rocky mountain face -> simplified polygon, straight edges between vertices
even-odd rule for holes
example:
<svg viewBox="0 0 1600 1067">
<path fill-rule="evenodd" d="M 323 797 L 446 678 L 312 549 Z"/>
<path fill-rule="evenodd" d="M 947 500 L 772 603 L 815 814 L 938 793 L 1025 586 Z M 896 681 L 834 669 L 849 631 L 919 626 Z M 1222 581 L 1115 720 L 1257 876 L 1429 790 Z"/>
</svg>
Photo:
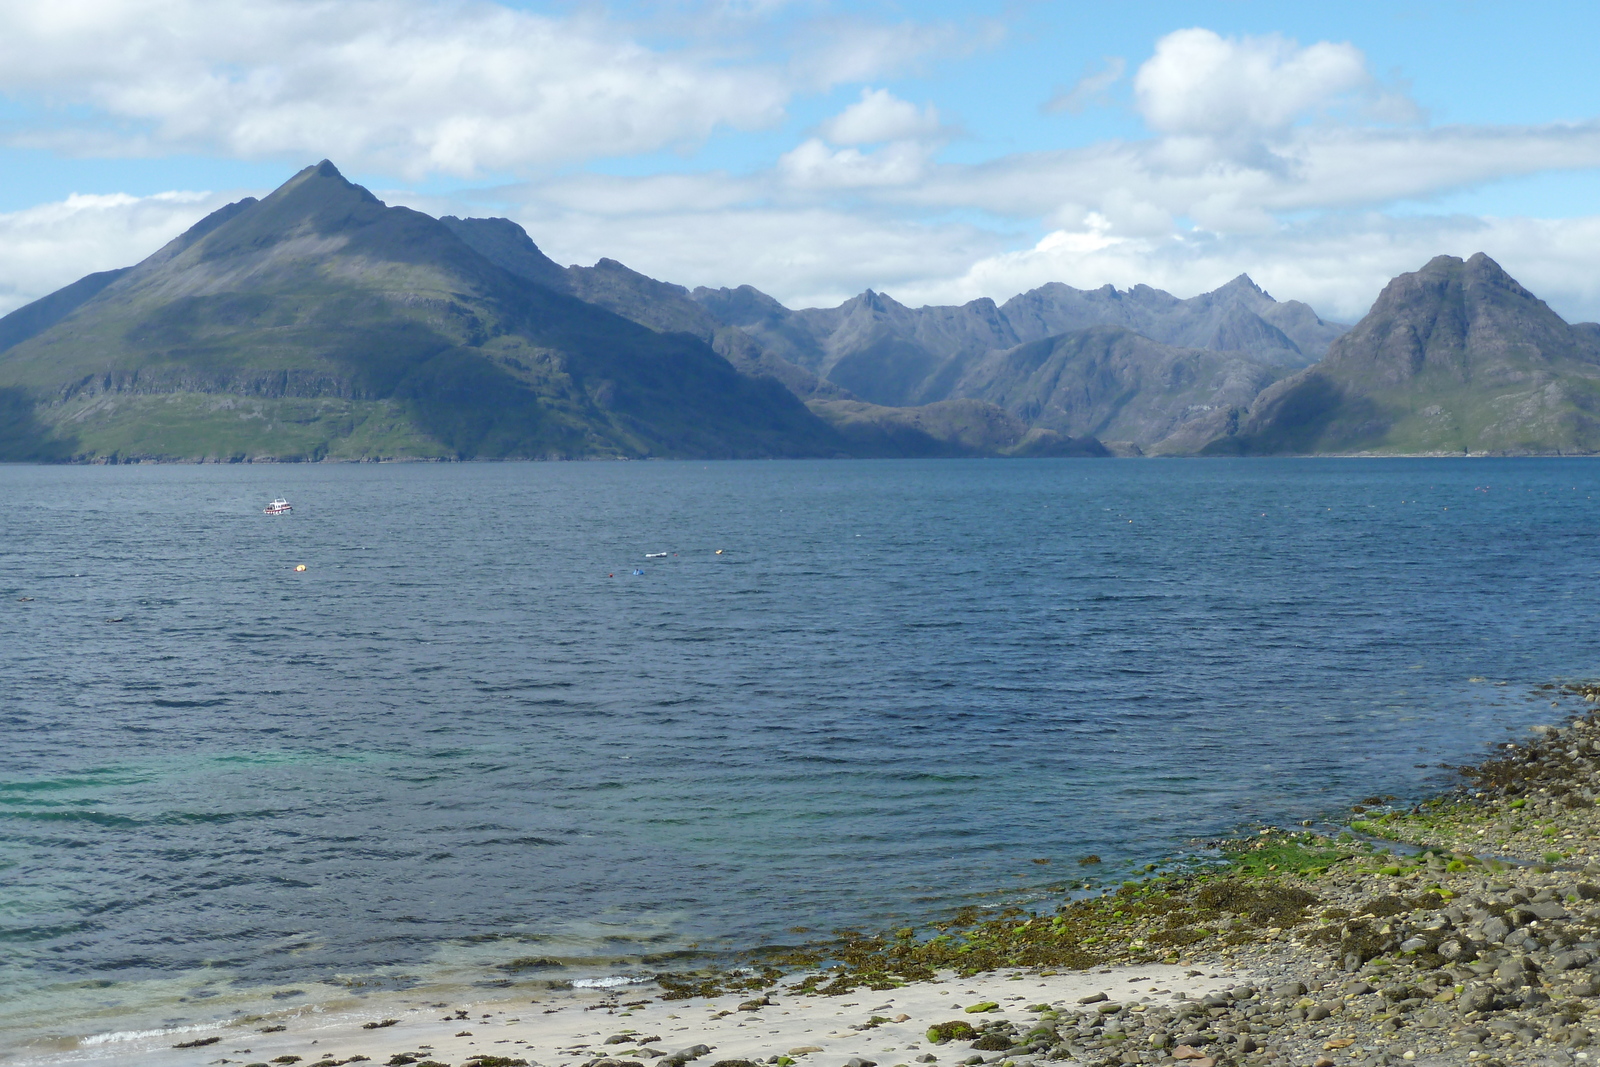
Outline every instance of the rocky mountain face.
<svg viewBox="0 0 1600 1067">
<path fill-rule="evenodd" d="M 1259 365 L 1298 369 L 1316 360 L 1346 327 L 1322 320 L 1303 302 L 1279 303 L 1243 275 L 1217 290 L 1184 300 L 1144 285 L 1123 292 L 1109 286 L 1086 292 L 1056 282 L 1022 294 L 999 306 L 985 298 L 957 307 L 907 308 L 886 295 L 869 291 L 835 308 L 792 311 L 753 288 L 695 290 L 692 296 L 722 323 L 738 327 L 771 352 L 873 403 L 888 405 L 920 404 L 963 396 L 956 388 L 988 354 L 1096 327 L 1117 326 L 1169 347 L 1242 354 Z"/>
<path fill-rule="evenodd" d="M 1322 362 L 1273 384 L 1231 418 L 1228 431 L 1205 447 L 1209 454 L 1350 452 L 1431 453 L 1589 453 L 1600 451 L 1600 325 L 1569 325 L 1482 252 L 1466 260 L 1444 255 L 1390 282 L 1365 318 L 1332 345 Z"/>
<path fill-rule="evenodd" d="M 1245 406 L 1283 373 L 1283 369 L 1246 353 L 1166 346 L 1123 327 L 1101 326 L 1047 338 L 988 355 L 969 367 L 952 388 L 953 395 L 989 400 L 1028 425 L 1068 435 L 1094 437 L 1126 452 L 1154 454 L 1191 454 L 1228 430 L 1230 414 Z"/>
<path fill-rule="evenodd" d="M 541 257 L 519 228 L 479 227 L 474 248 L 445 223 L 409 209 L 386 206 L 326 162 L 306 169 L 259 203 L 252 198 L 219 210 L 134 268 L 90 277 L 0 320 L 0 404 L 7 416 L 0 442 L 6 458 L 169 459 L 837 455 L 847 450 L 840 435 L 776 381 L 741 374 L 693 333 L 658 332 L 573 295 L 568 274 Z"/>
</svg>

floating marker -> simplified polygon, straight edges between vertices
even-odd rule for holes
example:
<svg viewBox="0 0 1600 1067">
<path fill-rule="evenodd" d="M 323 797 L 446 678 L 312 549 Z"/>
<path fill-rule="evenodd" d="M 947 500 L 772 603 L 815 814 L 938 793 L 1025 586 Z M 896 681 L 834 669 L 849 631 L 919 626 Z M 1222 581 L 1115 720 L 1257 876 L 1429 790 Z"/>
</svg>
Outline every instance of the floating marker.
<svg viewBox="0 0 1600 1067">
<path fill-rule="evenodd" d="M 307 569 L 306 565 L 300 564 L 295 567 L 295 572 L 305 572 Z"/>
</svg>

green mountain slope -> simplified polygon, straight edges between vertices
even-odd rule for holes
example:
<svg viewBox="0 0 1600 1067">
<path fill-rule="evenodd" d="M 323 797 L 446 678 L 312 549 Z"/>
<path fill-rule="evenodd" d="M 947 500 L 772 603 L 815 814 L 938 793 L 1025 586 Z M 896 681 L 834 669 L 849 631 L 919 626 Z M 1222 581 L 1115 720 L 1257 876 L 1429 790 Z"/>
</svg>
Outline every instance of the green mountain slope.
<svg viewBox="0 0 1600 1067">
<path fill-rule="evenodd" d="M 1600 451 L 1600 332 L 1591 324 L 1569 325 L 1482 252 L 1466 260 L 1443 255 L 1389 283 L 1365 319 L 1331 345 L 1325 360 L 1265 389 L 1233 425 L 1203 449 L 1207 454 L 1405 453 L 1585 454 Z"/>
<path fill-rule="evenodd" d="M 685 332 L 707 343 L 739 371 L 749 377 L 775 379 L 800 398 L 850 398 L 847 392 L 763 347 L 739 328 L 722 324 L 689 295 L 687 288 L 651 278 L 607 257 L 590 267 L 561 267 L 542 253 L 519 224 L 504 218 L 457 218 L 449 215 L 440 220 L 469 245 L 491 261 L 520 276 L 577 297 L 660 332 Z"/>
<path fill-rule="evenodd" d="M 437 220 L 409 209 L 387 207 L 325 162 L 302 171 L 270 196 L 225 207 L 95 293 L 55 294 L 0 321 L 0 335 L 20 338 L 0 352 L 0 457 L 20 459 L 311 459 L 834 455 L 843 449 L 840 437 L 778 383 L 743 377 L 698 338 L 656 331 L 497 266 Z"/>
</svg>

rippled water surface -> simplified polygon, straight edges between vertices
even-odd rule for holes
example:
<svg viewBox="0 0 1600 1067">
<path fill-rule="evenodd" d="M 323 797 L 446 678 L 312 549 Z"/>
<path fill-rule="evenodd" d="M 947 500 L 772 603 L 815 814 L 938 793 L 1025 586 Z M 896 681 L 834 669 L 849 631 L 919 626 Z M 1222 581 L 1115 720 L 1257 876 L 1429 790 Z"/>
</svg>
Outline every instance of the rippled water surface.
<svg viewBox="0 0 1600 1067">
<path fill-rule="evenodd" d="M 932 914 L 998 888 L 1041 892 L 1093 851 L 1118 872 L 1250 821 L 1309 817 L 1373 792 L 1417 793 L 1494 738 L 1553 712 L 1532 685 L 1600 673 L 1600 516 L 1595 462 L 1570 460 L 1009 461 L 0 468 L 0 1005 L 0 1045 L 40 1033 L 87 1033 L 121 1013 L 203 1018 L 208 1000 L 338 979 L 381 986 L 451 975 L 467 982 L 516 957 L 550 956 L 599 974 L 640 956 Z M 295 503 L 291 517 L 261 515 L 278 493 Z"/>
</svg>

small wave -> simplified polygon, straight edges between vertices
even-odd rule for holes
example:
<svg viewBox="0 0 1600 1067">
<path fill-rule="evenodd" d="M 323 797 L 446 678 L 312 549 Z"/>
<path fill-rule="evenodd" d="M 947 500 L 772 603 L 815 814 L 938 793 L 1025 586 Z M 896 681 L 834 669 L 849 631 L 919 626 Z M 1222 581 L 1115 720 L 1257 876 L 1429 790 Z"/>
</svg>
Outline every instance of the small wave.
<svg viewBox="0 0 1600 1067">
<path fill-rule="evenodd" d="M 194 1026 L 117 1031 L 86 1036 L 78 1041 L 80 1046 L 93 1046 L 170 1035 L 176 1035 L 200 1032 L 219 1028 L 215 1026 L 196 1025 Z"/>
<path fill-rule="evenodd" d="M 576 979 L 571 983 L 574 988 L 614 988 L 623 986 L 643 984 L 654 981 L 654 976 L 646 975 L 618 975 L 598 978 L 582 979 Z"/>
</svg>

